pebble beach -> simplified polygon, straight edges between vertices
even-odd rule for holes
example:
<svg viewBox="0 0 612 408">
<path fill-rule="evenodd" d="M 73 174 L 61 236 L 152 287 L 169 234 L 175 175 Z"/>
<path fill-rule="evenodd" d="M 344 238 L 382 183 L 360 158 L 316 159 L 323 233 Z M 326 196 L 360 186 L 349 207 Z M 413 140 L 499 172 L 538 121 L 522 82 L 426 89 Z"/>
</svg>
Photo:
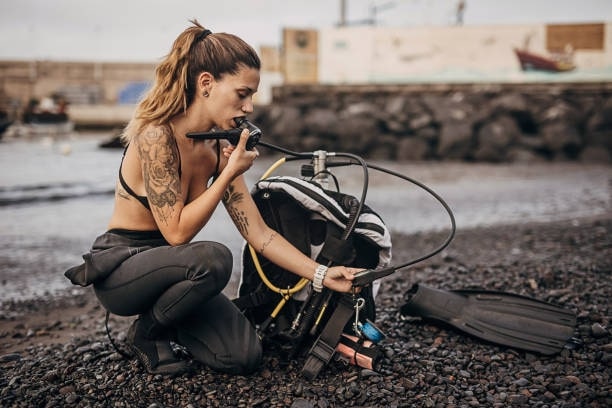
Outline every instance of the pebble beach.
<svg viewBox="0 0 612 408">
<path fill-rule="evenodd" d="M 304 359 L 285 361 L 278 355 L 267 353 L 260 370 L 249 376 L 235 376 L 216 373 L 202 366 L 192 373 L 173 378 L 147 374 L 135 360 L 124 359 L 109 343 L 104 327 L 104 312 L 89 289 L 73 289 L 61 296 L 37 300 L 5 303 L 2 309 L 0 340 L 0 405 L 7 407 L 189 407 L 496 407 L 519 406 L 542 407 L 608 407 L 612 405 L 612 343 L 609 329 L 612 261 L 612 215 L 591 218 L 460 230 L 451 244 L 443 253 L 423 263 L 385 278 L 377 299 L 377 325 L 387 336 L 381 344 L 385 354 L 375 371 L 332 361 L 313 382 L 300 375 Z M 555 356 L 545 356 L 487 343 L 454 330 L 411 319 L 403 319 L 398 311 L 405 300 L 405 293 L 416 281 L 443 289 L 474 288 L 508 291 L 555 303 L 575 312 L 578 318 L 575 334 L 582 344 L 577 347 L 565 349 Z M 445 238 L 444 232 L 394 236 L 394 257 L 409 259 L 434 247 Z M 125 349 L 124 336 L 131 319 L 112 316 L 109 327 L 119 346 Z"/>
</svg>

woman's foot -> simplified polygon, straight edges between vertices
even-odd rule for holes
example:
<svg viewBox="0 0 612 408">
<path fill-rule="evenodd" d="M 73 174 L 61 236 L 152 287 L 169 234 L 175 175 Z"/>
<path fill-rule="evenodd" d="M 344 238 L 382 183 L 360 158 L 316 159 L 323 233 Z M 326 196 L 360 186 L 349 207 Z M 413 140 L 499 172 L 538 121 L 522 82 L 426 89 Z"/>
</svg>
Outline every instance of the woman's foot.
<svg viewBox="0 0 612 408">
<path fill-rule="evenodd" d="M 160 338 L 154 339 L 148 338 L 147 334 L 149 331 L 140 317 L 131 326 L 127 335 L 127 342 L 131 349 L 148 373 L 154 374 L 175 375 L 179 375 L 189 371 L 189 365 L 187 361 L 177 358 L 172 349 L 170 342 L 167 338 Z"/>
</svg>

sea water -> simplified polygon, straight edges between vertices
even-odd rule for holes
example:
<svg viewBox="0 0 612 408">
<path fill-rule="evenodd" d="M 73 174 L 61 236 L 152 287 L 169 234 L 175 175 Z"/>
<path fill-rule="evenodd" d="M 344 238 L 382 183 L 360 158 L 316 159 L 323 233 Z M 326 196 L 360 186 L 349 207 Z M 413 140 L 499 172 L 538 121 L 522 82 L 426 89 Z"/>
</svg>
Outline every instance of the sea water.
<svg viewBox="0 0 612 408">
<path fill-rule="evenodd" d="M 0 302 L 10 299 L 23 299 L 57 293 L 72 286 L 62 274 L 66 269 L 81 262 L 81 255 L 88 250 L 95 237 L 105 231 L 113 207 L 113 194 L 123 150 L 99 148 L 99 144 L 111 135 L 87 133 L 74 133 L 68 137 L 41 137 L 27 140 L 13 139 L 0 142 Z M 600 214 L 610 210 L 611 202 L 610 166 L 584 166 L 575 164 L 493 165 L 430 162 L 426 163 L 383 163 L 389 168 L 424 183 L 445 199 L 455 215 L 458 229 L 506 223 L 545 221 Z M 449 229 L 450 219 L 443 207 L 425 191 L 410 183 L 370 170 L 366 201 L 383 219 L 393 232 L 410 233 Z M 219 241 L 228 246 L 234 254 L 234 276 L 227 291 L 230 296 L 235 292 L 244 242 L 221 205 L 214 216 L 196 238 Z M 340 183 L 342 191 L 361 198 L 364 172 L 358 167 L 352 166 L 346 169 L 333 169 Z M 250 187 L 281 154 L 260 158 L 245 175 Z M 300 169 L 297 163 L 284 165 L 275 174 L 299 175 Z"/>
</svg>

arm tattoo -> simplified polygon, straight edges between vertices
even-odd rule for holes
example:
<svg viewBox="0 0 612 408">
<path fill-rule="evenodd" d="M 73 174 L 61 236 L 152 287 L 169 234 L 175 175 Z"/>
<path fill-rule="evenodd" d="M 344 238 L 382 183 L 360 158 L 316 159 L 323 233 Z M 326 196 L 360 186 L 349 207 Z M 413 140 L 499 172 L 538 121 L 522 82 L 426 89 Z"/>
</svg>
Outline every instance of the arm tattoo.
<svg viewBox="0 0 612 408">
<path fill-rule="evenodd" d="M 165 127 L 157 127 L 146 131 L 140 139 L 138 145 L 143 167 L 143 175 L 148 198 L 152 208 L 159 216 L 161 220 L 167 224 L 174 210 L 173 208 L 181 194 L 181 185 L 178 173 L 179 159 L 178 148 L 169 130 Z"/>
<path fill-rule="evenodd" d="M 276 235 L 278 233 L 274 232 L 270 235 L 269 240 L 262 244 L 262 246 L 260 252 L 261 255 L 263 255 L 266 248 L 272 241 Z"/>
<path fill-rule="evenodd" d="M 238 192 L 234 192 L 234 187 L 231 183 L 226 191 L 222 199 L 227 209 L 228 213 L 236 225 L 241 234 L 248 235 L 248 219 L 246 216 L 245 212 L 237 208 L 235 205 L 241 203 L 243 199 L 243 194 Z"/>
</svg>

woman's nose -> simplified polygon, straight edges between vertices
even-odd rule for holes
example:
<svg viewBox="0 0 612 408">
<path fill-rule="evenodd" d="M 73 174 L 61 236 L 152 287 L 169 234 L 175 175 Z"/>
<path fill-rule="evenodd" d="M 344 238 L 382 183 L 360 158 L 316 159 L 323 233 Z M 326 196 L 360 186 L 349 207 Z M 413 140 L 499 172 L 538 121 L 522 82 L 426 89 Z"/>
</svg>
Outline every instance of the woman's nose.
<svg viewBox="0 0 612 408">
<path fill-rule="evenodd" d="M 242 111 L 245 113 L 252 113 L 253 111 L 253 103 L 251 98 L 249 98 L 249 100 L 244 103 L 242 107 Z"/>
</svg>

